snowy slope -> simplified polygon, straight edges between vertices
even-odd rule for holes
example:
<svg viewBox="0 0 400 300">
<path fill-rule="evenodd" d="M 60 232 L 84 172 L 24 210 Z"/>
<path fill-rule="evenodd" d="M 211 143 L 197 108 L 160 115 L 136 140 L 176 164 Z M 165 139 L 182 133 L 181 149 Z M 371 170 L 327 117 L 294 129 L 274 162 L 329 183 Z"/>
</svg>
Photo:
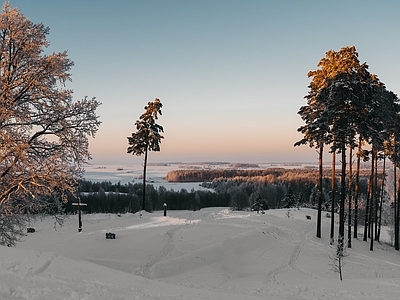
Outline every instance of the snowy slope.
<svg viewBox="0 0 400 300">
<path fill-rule="evenodd" d="M 161 212 L 123 215 L 83 215 L 83 233 L 77 233 L 77 217 L 73 216 L 66 220 L 63 227 L 54 229 L 54 220 L 47 218 L 31 224 L 36 230 L 14 248 L 0 247 L 0 300 L 20 299 L 171 299 L 331 299 L 399 299 L 400 283 L 400 253 L 387 246 L 375 244 L 375 252 L 370 252 L 368 243 L 354 240 L 352 249 L 347 249 L 343 270 L 344 282 L 332 269 L 334 249 L 328 242 L 329 228 L 329 219 L 323 218 L 323 239 L 315 238 L 315 211 L 306 209 L 294 210 L 271 210 L 263 214 L 248 212 L 233 212 L 224 208 L 209 208 L 197 212 L 181 211 L 169 211 L 166 218 Z M 107 232 L 116 233 L 116 240 L 111 240 L 104 238 Z M 312 221 L 306 219 L 305 215 L 311 215 Z"/>
</svg>

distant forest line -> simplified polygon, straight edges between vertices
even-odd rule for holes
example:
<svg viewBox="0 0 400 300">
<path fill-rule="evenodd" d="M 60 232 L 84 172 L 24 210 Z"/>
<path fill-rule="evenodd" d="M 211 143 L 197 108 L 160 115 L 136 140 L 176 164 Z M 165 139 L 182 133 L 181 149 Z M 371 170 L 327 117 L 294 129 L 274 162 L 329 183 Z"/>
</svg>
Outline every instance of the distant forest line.
<svg viewBox="0 0 400 300">
<path fill-rule="evenodd" d="M 271 169 L 239 170 L 216 169 L 212 170 L 175 170 L 168 173 L 165 179 L 172 182 L 197 182 L 210 190 L 190 190 L 182 189 L 178 191 L 168 190 L 163 186 L 156 189 L 151 183 L 146 184 L 146 206 L 152 211 L 162 210 L 165 202 L 169 210 L 197 210 L 207 207 L 230 207 L 235 210 L 266 209 L 288 208 L 301 206 L 313 208 L 317 207 L 317 191 L 318 171 L 312 168 L 308 169 L 301 169 L 269 168 Z M 113 184 L 109 181 L 95 182 L 85 180 L 80 182 L 79 193 L 81 202 L 88 204 L 82 209 L 88 213 L 124 213 L 129 212 L 134 213 L 141 210 L 142 183 Z M 330 170 L 326 169 L 324 173 L 323 187 L 324 195 L 324 207 L 325 211 L 330 211 L 331 175 Z M 362 218 L 363 203 L 366 197 L 368 171 L 362 171 L 360 178 L 360 214 Z M 77 200 L 71 197 L 70 201 L 64 205 L 67 213 L 76 212 L 76 207 L 71 204 Z"/>
<path fill-rule="evenodd" d="M 218 169 L 206 170 L 202 169 L 180 170 L 173 170 L 168 172 L 165 178 L 166 181 L 171 182 L 205 182 L 231 180 L 240 180 L 252 182 L 261 182 L 272 183 L 303 180 L 310 181 L 316 184 L 319 176 L 317 168 L 296 168 L 292 169 L 282 168 L 269 168 L 265 169 Z M 331 170 L 325 167 L 323 177 L 331 177 Z M 361 170 L 360 176 L 369 176 L 369 170 Z M 338 176 L 342 173 L 336 171 Z"/>
</svg>

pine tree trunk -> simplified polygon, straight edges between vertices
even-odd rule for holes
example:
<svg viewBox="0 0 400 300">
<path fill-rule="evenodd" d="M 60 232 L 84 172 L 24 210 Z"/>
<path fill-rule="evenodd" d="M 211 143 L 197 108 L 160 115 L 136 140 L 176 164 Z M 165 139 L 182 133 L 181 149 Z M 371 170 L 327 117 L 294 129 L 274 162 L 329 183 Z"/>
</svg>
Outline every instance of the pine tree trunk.
<svg viewBox="0 0 400 300">
<path fill-rule="evenodd" d="M 398 250 L 399 250 L 400 246 L 399 248 L 399 219 L 400 207 L 399 203 L 400 195 L 400 176 L 396 176 L 398 177 L 397 182 L 397 198 L 395 204 L 395 228 L 394 232 L 395 238 L 395 249 Z M 397 170 L 396 171 L 397 173 Z"/>
<path fill-rule="evenodd" d="M 370 215 L 370 202 L 371 202 L 370 198 L 372 186 L 372 177 L 371 173 L 373 173 L 373 172 L 371 169 L 370 177 L 368 181 L 367 194 L 367 199 L 365 215 L 364 228 L 364 232 L 363 241 L 367 241 L 367 238 L 370 237 L 369 231 Z M 372 168 L 373 170 L 373 161 L 372 164 Z"/>
<path fill-rule="evenodd" d="M 147 162 L 147 158 L 148 150 L 146 146 L 145 151 L 144 163 L 143 174 L 143 188 L 142 197 L 143 195 L 142 202 L 142 210 L 145 210 L 145 206 L 146 192 L 146 176 Z"/>
<path fill-rule="evenodd" d="M 395 163 L 394 165 L 394 170 L 393 174 L 394 180 L 393 184 L 394 186 L 394 199 L 393 203 L 394 215 L 394 223 L 393 230 L 394 242 L 394 246 L 397 251 L 396 246 L 397 245 L 398 248 L 398 239 L 396 244 L 396 229 L 397 211 L 397 199 L 398 195 L 397 186 L 397 168 Z"/>
<path fill-rule="evenodd" d="M 378 222 L 378 218 L 379 196 L 378 177 L 378 151 L 376 151 L 375 168 L 374 187 L 374 226 L 375 240 L 377 240 Z"/>
<path fill-rule="evenodd" d="M 371 158 L 371 162 L 370 181 L 369 195 L 369 199 L 368 212 L 369 210 L 368 217 L 368 238 L 371 238 L 371 229 L 373 216 L 374 192 L 374 174 L 375 166 L 374 168 L 375 162 L 375 157 L 372 150 Z"/>
<path fill-rule="evenodd" d="M 377 236 L 376 240 L 379 242 L 380 240 L 382 215 L 382 210 L 384 195 L 385 179 L 385 175 L 386 169 L 385 171 L 386 165 L 386 155 L 384 156 L 383 165 L 382 178 L 381 193 L 380 197 L 379 216 L 379 220 Z"/>
<path fill-rule="evenodd" d="M 352 204 L 353 186 L 352 161 L 353 151 L 353 147 L 351 146 L 349 152 L 350 150 L 349 157 L 349 184 L 348 201 L 349 199 L 348 208 L 348 216 L 347 220 L 348 224 L 348 248 L 351 248 L 352 244 L 351 243 L 351 228 L 352 222 L 351 224 L 352 218 Z"/>
<path fill-rule="evenodd" d="M 323 143 L 320 144 L 319 153 L 319 174 L 318 193 L 318 205 L 317 224 L 317 232 L 316 236 L 319 238 L 321 238 L 321 225 L 322 205 L 322 189 L 323 163 Z"/>
<path fill-rule="evenodd" d="M 357 165 L 355 182 L 354 201 L 354 238 L 357 239 L 358 237 L 358 207 L 359 187 L 359 179 L 360 167 L 361 157 L 359 154 L 357 157 Z M 360 153 L 361 149 L 361 139 L 360 137 L 359 142 L 358 150 Z"/>
<path fill-rule="evenodd" d="M 370 247 L 370 251 L 373 251 L 374 233 L 374 213 L 375 183 L 375 176 L 376 158 L 377 160 L 376 154 L 376 150 L 374 149 L 372 150 L 371 173 L 371 187 L 370 204 L 369 223 L 369 227 Z"/>
<path fill-rule="evenodd" d="M 338 242 L 341 243 L 341 247 L 343 248 L 344 238 L 344 215 L 345 209 L 346 187 L 346 151 L 345 144 L 343 143 L 341 151 L 342 157 L 341 156 L 342 162 L 341 185 L 341 189 L 340 210 L 339 231 L 339 233 Z"/>
<path fill-rule="evenodd" d="M 333 245 L 334 243 L 334 232 L 335 222 L 334 224 L 335 216 L 335 189 L 336 189 L 335 185 L 336 177 L 335 179 L 336 172 L 335 168 L 336 160 L 336 155 L 335 150 L 332 154 L 332 164 L 331 183 L 331 217 L 330 240 L 330 244 Z"/>
</svg>

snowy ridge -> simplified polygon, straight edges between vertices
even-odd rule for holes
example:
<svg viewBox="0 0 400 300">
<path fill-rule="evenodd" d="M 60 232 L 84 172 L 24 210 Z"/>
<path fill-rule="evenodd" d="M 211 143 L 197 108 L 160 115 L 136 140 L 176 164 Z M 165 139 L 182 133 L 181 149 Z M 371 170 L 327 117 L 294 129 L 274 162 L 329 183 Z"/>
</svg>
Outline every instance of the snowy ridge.
<svg viewBox="0 0 400 300">
<path fill-rule="evenodd" d="M 84 300 L 135 299 L 224 299 L 228 300 L 261 299 L 397 299 L 400 288 L 400 254 L 390 247 L 376 244 L 374 252 L 370 252 L 368 244 L 361 241 L 353 241 L 353 248 L 346 250 L 347 254 L 344 260 L 344 281 L 340 281 L 337 273 L 332 270 L 332 256 L 336 251 L 329 243 L 329 219 L 323 217 L 323 239 L 315 239 L 315 211 L 307 209 L 271 210 L 262 215 L 252 212 L 233 212 L 225 208 L 208 208 L 197 212 L 183 211 L 168 211 L 168 216 L 164 217 L 162 212 L 123 215 L 119 217 L 105 214 L 83 216 L 83 233 L 77 233 L 77 216 L 69 217 L 62 228 L 53 229 L 53 219 L 39 220 L 30 226 L 35 227 L 36 232 L 27 236 L 16 248 L 0 247 L 0 300 L 21 299 L 39 300 L 52 299 Z M 104 232 L 116 232 L 116 240 L 106 240 Z M 311 215 L 312 221 L 306 219 L 305 215 Z"/>
</svg>

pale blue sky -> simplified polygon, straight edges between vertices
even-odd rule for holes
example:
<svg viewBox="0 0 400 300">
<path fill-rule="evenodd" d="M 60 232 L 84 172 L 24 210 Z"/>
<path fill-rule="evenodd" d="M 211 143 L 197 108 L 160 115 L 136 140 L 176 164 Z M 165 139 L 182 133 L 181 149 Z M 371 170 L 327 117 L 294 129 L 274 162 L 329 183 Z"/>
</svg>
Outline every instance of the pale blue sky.
<svg viewBox="0 0 400 300">
<path fill-rule="evenodd" d="M 69 58 L 75 62 L 72 72 L 73 83 L 67 86 L 73 89 L 75 99 L 95 96 L 103 103 L 98 112 L 103 122 L 95 139 L 90 141 L 90 150 L 95 164 L 117 164 L 141 162 L 141 158 L 126 154 L 127 138 L 135 129 L 134 123 L 142 113 L 147 102 L 159 98 L 164 106 L 159 122 L 165 130 L 160 152 L 150 153 L 149 162 L 165 162 L 222 161 L 263 163 L 268 162 L 317 161 L 316 151 L 306 146 L 292 147 L 302 136 L 295 130 L 303 124 L 296 111 L 307 102 L 303 98 L 307 93 L 310 80 L 306 72 L 314 69 L 327 50 L 355 45 L 361 62 L 367 62 L 372 73 L 376 73 L 389 89 L 396 93 L 400 92 L 399 58 L 400 52 L 400 1 L 339 0 L 333 1 L 314 0 L 238 1 L 233 0 L 193 1 L 78 0 L 61 1 L 53 0 L 17 0 L 9 2 L 35 23 L 41 22 L 50 28 L 50 51 L 68 51 Z"/>
</svg>

